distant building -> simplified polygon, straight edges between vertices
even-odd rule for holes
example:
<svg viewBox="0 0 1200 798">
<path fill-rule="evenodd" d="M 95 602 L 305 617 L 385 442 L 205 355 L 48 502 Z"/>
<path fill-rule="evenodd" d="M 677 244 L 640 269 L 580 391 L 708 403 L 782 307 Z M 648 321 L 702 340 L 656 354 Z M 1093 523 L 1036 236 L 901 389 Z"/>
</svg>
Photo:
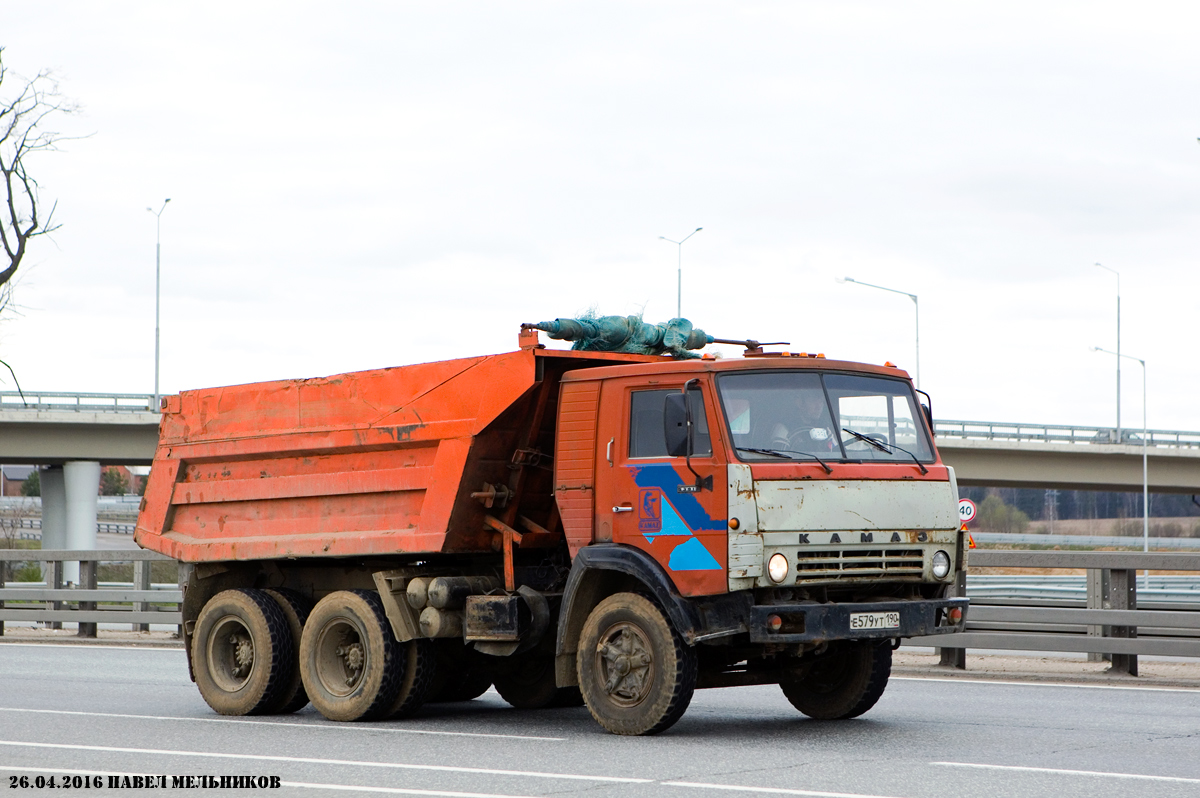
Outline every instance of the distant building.
<svg viewBox="0 0 1200 798">
<path fill-rule="evenodd" d="M 5 465 L 0 467 L 0 496 L 20 496 L 22 484 L 34 470 L 35 466 L 19 465 Z"/>
</svg>

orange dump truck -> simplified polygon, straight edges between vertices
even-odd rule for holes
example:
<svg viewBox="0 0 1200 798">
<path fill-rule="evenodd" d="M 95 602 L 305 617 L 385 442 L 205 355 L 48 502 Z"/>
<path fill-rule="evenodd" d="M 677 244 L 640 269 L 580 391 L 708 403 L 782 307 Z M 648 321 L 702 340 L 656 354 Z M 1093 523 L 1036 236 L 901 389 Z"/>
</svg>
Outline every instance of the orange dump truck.
<svg viewBox="0 0 1200 798">
<path fill-rule="evenodd" d="M 534 330 L 523 330 L 516 352 L 333 376 L 190 391 L 164 399 L 160 439 L 137 527 L 136 542 L 189 564 L 182 608 L 192 676 L 213 710 L 234 715 L 291 712 L 311 702 L 325 717 L 345 721 L 404 717 L 426 702 L 472 700 L 492 685 L 514 707 L 532 708 L 585 703 L 601 726 L 620 735 L 657 733 L 681 718 L 696 688 L 777 683 L 796 709 L 814 718 L 849 718 L 869 710 L 886 688 L 893 649 L 902 637 L 961 631 L 967 603 L 949 589 L 965 564 L 954 476 L 937 455 L 928 416 L 906 373 L 899 369 L 749 348 L 744 358 L 694 359 L 545 349 Z"/>
</svg>

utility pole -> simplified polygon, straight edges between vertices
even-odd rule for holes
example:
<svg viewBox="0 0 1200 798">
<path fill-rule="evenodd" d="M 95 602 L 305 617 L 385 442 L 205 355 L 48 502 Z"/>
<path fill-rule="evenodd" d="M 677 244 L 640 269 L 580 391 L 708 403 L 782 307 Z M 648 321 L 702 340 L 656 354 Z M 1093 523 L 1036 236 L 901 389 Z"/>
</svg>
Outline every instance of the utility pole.
<svg viewBox="0 0 1200 798">
<path fill-rule="evenodd" d="M 156 216 L 156 278 L 155 301 L 155 365 L 154 388 L 154 411 L 158 412 L 161 402 L 160 385 L 160 304 L 161 266 L 161 216 L 166 206 L 171 200 L 167 197 L 158 212 L 147 206 L 147 210 Z"/>
<path fill-rule="evenodd" d="M 681 293 L 682 277 L 681 260 L 682 244 L 696 233 L 702 230 L 702 227 L 698 227 L 691 233 L 680 241 L 676 241 L 669 239 L 664 236 L 659 236 L 660 240 L 664 240 L 677 245 L 678 256 L 677 265 L 677 311 L 676 318 L 682 318 L 681 307 Z"/>
</svg>

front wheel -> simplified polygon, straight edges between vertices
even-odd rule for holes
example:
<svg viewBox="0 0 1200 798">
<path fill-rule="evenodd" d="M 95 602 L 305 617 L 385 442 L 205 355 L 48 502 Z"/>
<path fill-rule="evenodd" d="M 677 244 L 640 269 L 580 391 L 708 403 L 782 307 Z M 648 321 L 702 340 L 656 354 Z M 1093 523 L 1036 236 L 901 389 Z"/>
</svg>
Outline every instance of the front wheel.
<svg viewBox="0 0 1200 798">
<path fill-rule="evenodd" d="M 849 719 L 860 715 L 871 709 L 883 694 L 889 678 L 892 659 L 892 648 L 889 640 L 881 641 L 848 642 L 808 664 L 787 672 L 781 680 L 780 685 L 789 702 L 803 714 L 818 720 Z"/>
<path fill-rule="evenodd" d="M 697 659 L 694 649 L 686 645 L 659 608 L 645 596 L 631 593 L 618 593 L 603 600 L 591 612 L 582 630 L 577 655 L 577 676 L 583 699 L 595 720 L 609 732 L 624 735 L 646 735 L 658 733 L 670 727 L 682 717 L 693 695 L 697 676 Z"/>
</svg>

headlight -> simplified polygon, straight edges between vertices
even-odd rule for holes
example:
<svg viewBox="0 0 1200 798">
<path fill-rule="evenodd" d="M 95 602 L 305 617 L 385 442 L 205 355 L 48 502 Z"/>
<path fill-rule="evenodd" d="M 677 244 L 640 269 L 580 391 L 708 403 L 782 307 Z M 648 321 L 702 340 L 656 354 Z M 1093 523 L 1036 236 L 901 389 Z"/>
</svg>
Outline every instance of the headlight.
<svg viewBox="0 0 1200 798">
<path fill-rule="evenodd" d="M 789 565 L 787 557 L 781 553 L 775 553 L 770 558 L 768 564 L 768 574 L 772 581 L 779 583 L 783 581 L 788 575 Z"/>
<path fill-rule="evenodd" d="M 944 551 L 939 550 L 933 555 L 932 562 L 932 571 L 934 576 L 939 579 L 944 579 L 950 572 L 951 563 L 949 555 Z"/>
</svg>

